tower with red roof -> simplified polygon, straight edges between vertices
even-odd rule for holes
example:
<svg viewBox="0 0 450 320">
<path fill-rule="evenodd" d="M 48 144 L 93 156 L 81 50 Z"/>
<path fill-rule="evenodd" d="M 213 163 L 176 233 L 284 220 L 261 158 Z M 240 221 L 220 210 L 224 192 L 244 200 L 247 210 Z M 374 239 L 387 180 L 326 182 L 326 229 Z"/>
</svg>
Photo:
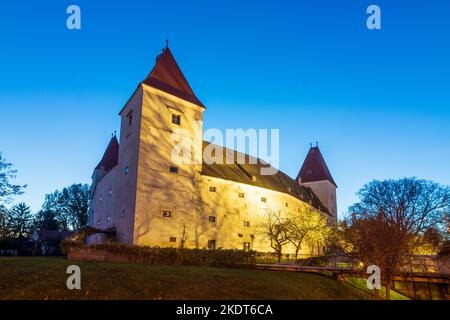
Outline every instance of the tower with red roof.
<svg viewBox="0 0 450 320">
<path fill-rule="evenodd" d="M 312 145 L 296 178 L 297 182 L 301 185 L 310 188 L 318 197 L 332 215 L 335 223 L 337 220 L 337 206 L 336 193 L 337 185 L 333 178 L 321 152 L 317 144 L 314 148 Z"/>
</svg>

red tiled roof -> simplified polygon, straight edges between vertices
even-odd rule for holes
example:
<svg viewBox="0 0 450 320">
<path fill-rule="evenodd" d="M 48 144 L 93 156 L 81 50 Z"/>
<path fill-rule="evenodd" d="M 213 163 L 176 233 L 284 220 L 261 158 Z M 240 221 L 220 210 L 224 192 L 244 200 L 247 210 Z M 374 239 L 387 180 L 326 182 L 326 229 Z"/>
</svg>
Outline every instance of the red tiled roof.
<svg viewBox="0 0 450 320">
<path fill-rule="evenodd" d="M 107 172 L 109 171 L 118 164 L 119 144 L 117 139 L 115 135 L 111 138 L 111 139 L 105 152 L 101 160 L 97 166 L 96 165 L 96 169 L 101 169 Z"/>
<path fill-rule="evenodd" d="M 163 91 L 195 104 L 204 108 L 204 106 L 195 95 L 174 58 L 168 47 L 166 47 L 162 53 L 157 57 L 156 64 L 148 76 L 142 83 Z"/>
<path fill-rule="evenodd" d="M 306 157 L 298 175 L 297 178 L 298 181 L 300 177 L 302 183 L 319 181 L 326 180 L 330 181 L 333 185 L 337 186 L 334 180 L 318 147 L 311 147 Z"/>
</svg>

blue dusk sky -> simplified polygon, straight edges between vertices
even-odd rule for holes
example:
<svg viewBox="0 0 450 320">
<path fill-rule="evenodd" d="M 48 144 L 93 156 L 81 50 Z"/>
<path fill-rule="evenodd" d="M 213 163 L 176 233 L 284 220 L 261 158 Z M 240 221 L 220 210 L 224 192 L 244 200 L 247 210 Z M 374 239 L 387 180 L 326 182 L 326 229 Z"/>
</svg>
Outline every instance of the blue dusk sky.
<svg viewBox="0 0 450 320">
<path fill-rule="evenodd" d="M 90 0 L 54 1 L 28 1 L 3 1 L 0 7 L 0 153 L 18 169 L 17 183 L 29 184 L 25 194 L 15 201 L 24 201 L 38 211 L 46 194 L 76 182 L 90 183 L 91 172 L 100 159 L 113 131 L 119 131 L 118 113 L 137 86 L 149 73 L 167 37 L 172 52 L 199 99 L 205 104 L 204 128 L 269 128 L 280 129 L 280 169 L 295 178 L 311 143 L 317 141 L 338 186 L 338 203 L 340 218 L 357 198 L 355 193 L 370 180 L 415 176 L 450 185 L 450 1 L 418 1 L 353 0 L 337 1 L 209 1 L 94 1 Z M 66 29 L 66 9 L 71 3 L 81 7 L 81 30 Z M 382 30 L 368 30 L 366 9 L 372 3 L 381 7 Z"/>
</svg>

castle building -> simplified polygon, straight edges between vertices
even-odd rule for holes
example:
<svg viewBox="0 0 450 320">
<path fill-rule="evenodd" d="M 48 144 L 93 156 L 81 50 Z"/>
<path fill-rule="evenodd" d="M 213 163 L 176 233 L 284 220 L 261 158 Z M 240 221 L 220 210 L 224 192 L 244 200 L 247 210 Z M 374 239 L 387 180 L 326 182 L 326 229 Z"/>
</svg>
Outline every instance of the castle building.
<svg viewBox="0 0 450 320">
<path fill-rule="evenodd" d="M 317 210 L 332 224 L 337 223 L 336 194 L 336 185 L 318 147 L 311 147 L 298 175 L 295 180 L 277 169 L 274 175 L 261 175 L 261 168 L 268 164 L 244 154 L 203 141 L 202 134 L 203 114 L 206 108 L 195 95 L 167 46 L 157 58 L 155 66 L 146 79 L 141 82 L 119 114 L 121 119 L 120 142 L 113 136 L 102 158 L 92 174 L 92 198 L 89 216 L 89 226 L 102 229 L 115 229 L 118 243 L 167 247 L 179 246 L 180 242 L 191 248 L 226 248 L 249 249 L 271 253 L 270 243 L 259 235 L 257 228 L 259 217 L 269 208 L 273 210 L 300 210 L 304 205 Z M 194 159 L 201 159 L 190 163 L 174 164 L 171 156 L 177 136 L 192 145 L 191 151 Z M 203 151 L 211 148 L 233 159 L 240 157 L 246 158 L 245 163 L 212 163 L 203 159 Z M 101 235 L 94 235 L 88 242 L 94 243 L 103 241 Z"/>
</svg>

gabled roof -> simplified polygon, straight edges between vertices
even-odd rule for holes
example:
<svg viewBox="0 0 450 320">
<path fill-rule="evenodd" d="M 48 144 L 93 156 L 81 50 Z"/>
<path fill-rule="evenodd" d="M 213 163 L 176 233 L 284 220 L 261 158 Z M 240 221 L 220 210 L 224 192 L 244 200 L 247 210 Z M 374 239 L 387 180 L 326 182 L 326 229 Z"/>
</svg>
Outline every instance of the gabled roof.
<svg viewBox="0 0 450 320">
<path fill-rule="evenodd" d="M 51 230 L 47 230 L 41 229 L 39 232 L 38 236 L 38 240 L 46 242 L 50 242 L 52 241 L 59 242 L 73 235 L 75 233 L 72 231 L 65 231 Z"/>
<path fill-rule="evenodd" d="M 306 157 L 298 175 L 296 180 L 302 183 L 313 182 L 326 180 L 330 181 L 333 185 L 337 187 L 337 186 L 330 172 L 322 155 L 318 146 L 316 147 L 311 147 Z"/>
<path fill-rule="evenodd" d="M 210 164 L 203 162 L 202 169 L 202 175 L 223 179 L 268 189 L 288 194 L 297 198 L 328 214 L 329 212 L 316 195 L 309 187 L 302 186 L 286 174 L 280 171 L 273 175 L 261 175 L 261 168 L 270 166 L 267 163 L 257 158 L 256 164 L 250 164 L 250 155 L 244 154 L 245 160 L 245 164 L 238 164 L 236 161 L 238 154 L 243 154 L 236 151 L 222 147 L 218 147 L 223 149 L 223 164 L 214 163 Z M 226 163 L 226 155 L 231 153 L 235 162 L 230 164 Z M 212 143 L 203 141 L 203 150 Z M 256 177 L 255 181 L 252 177 Z"/>
<path fill-rule="evenodd" d="M 142 83 L 173 95 L 190 102 L 200 106 L 204 108 L 204 106 L 195 95 L 174 58 L 168 47 L 166 47 L 156 60 L 156 64 L 148 76 Z"/>
<path fill-rule="evenodd" d="M 105 171 L 106 172 L 110 171 L 110 170 L 118 164 L 119 146 L 118 140 L 117 139 L 115 135 L 111 138 L 111 139 L 105 152 L 101 160 L 96 167 L 96 169 L 100 169 Z"/>
</svg>

